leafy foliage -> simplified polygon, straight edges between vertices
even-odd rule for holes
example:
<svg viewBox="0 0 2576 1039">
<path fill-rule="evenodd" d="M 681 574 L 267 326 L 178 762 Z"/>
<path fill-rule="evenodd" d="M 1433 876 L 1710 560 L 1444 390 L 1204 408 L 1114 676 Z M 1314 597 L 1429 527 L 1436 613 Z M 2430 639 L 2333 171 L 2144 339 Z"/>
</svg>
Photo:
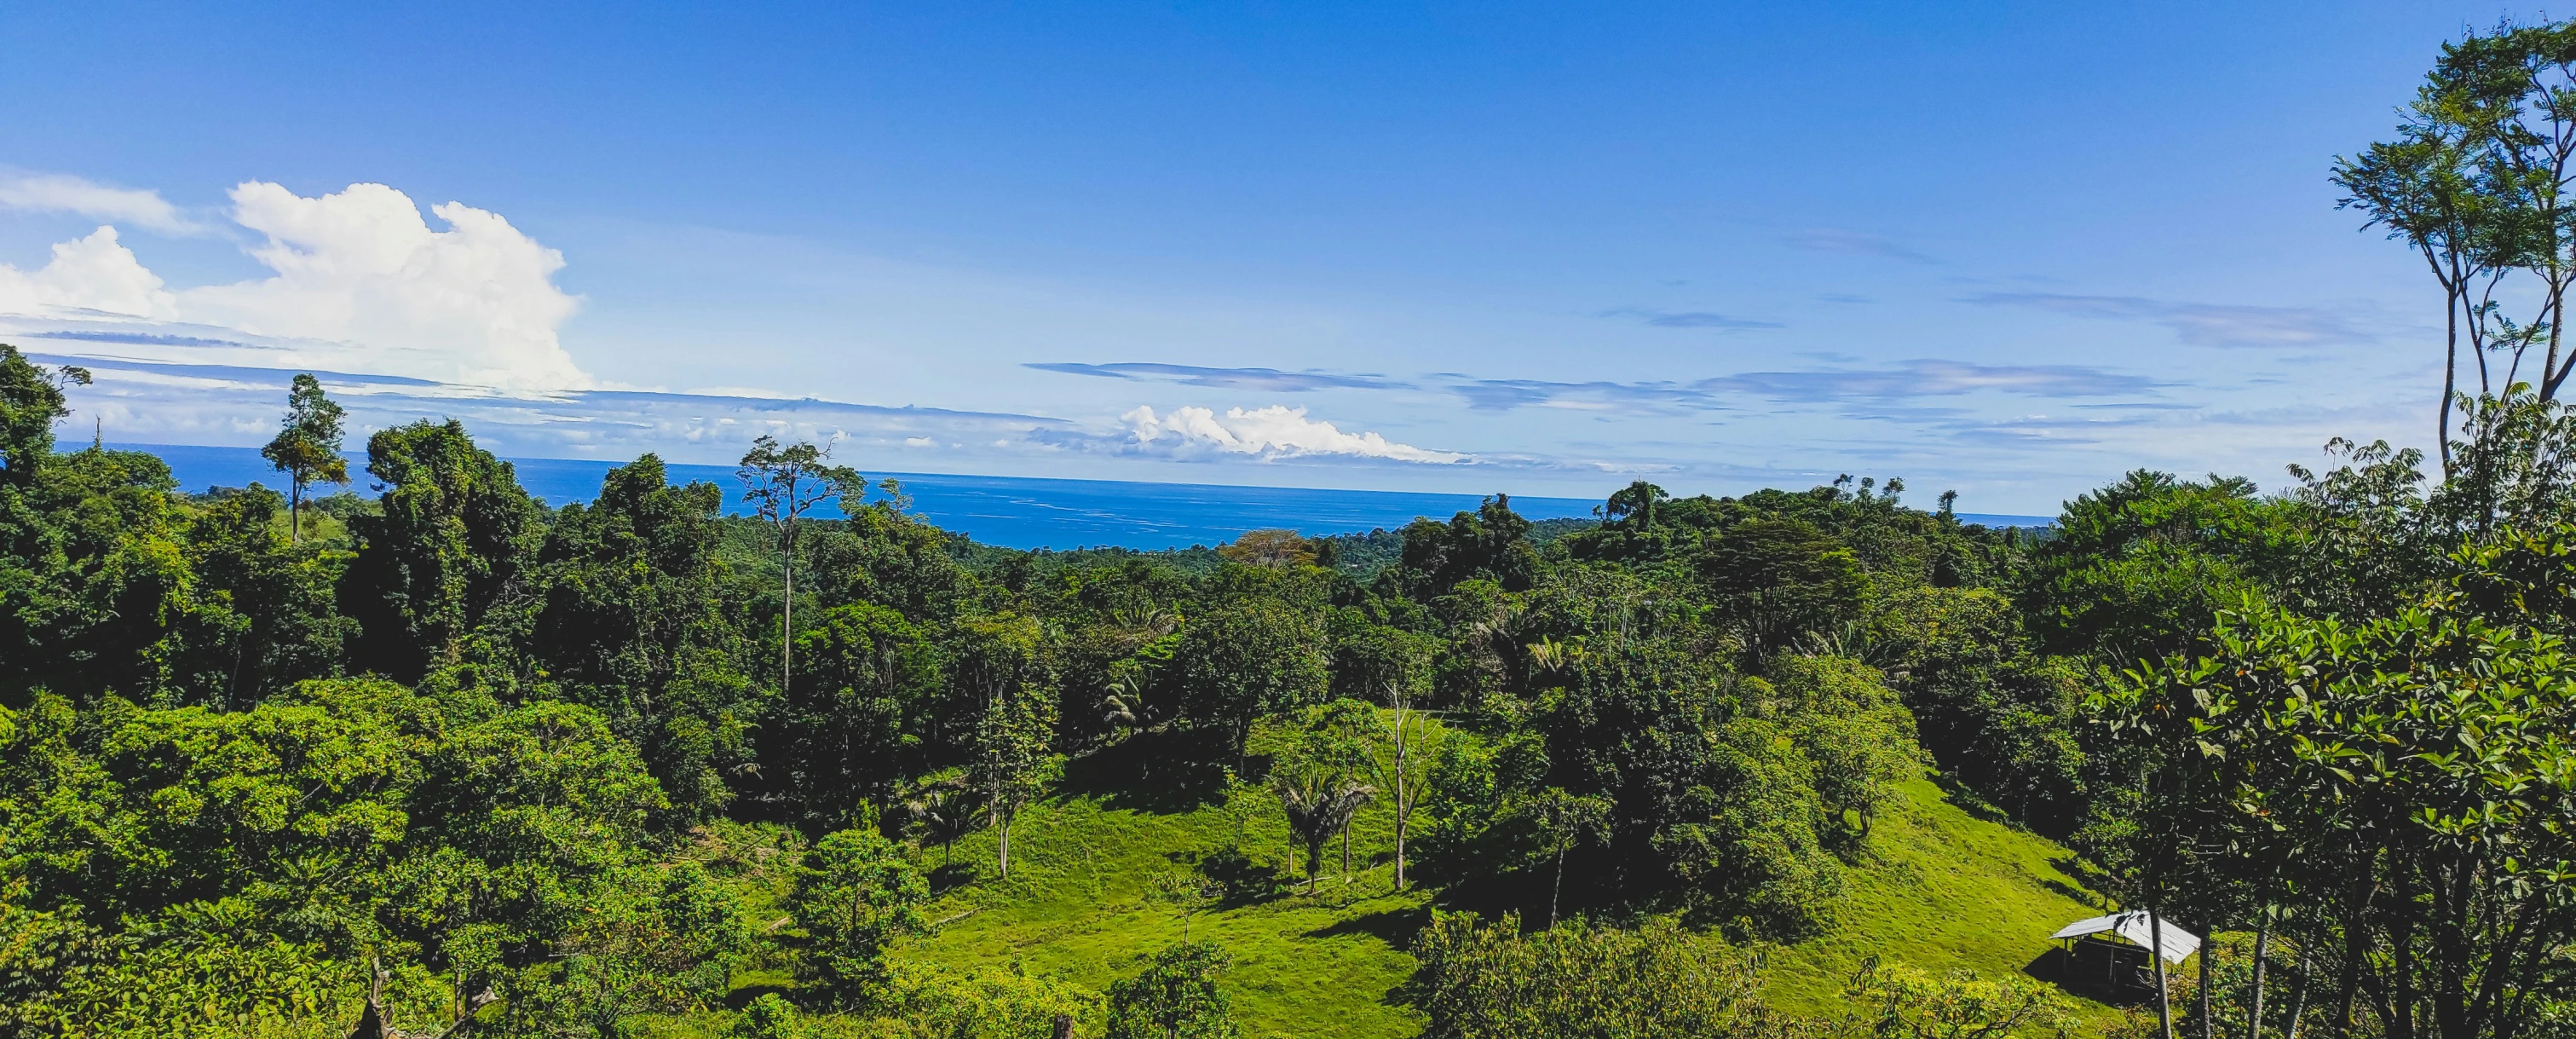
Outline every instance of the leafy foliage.
<svg viewBox="0 0 2576 1039">
<path fill-rule="evenodd" d="M 1154 955 L 1143 972 L 1112 984 L 1108 996 L 1108 1039 L 1237 1039 L 1241 1033 L 1232 1020 L 1229 1000 L 1215 978 L 1230 962 L 1222 950 L 1207 942 L 1172 946 Z"/>
</svg>

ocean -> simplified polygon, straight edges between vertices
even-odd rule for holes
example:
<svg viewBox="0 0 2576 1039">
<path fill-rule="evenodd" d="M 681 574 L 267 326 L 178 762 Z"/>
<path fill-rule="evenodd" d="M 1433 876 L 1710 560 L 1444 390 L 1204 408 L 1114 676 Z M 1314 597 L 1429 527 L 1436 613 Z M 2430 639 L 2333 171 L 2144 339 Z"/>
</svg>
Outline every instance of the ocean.
<svg viewBox="0 0 2576 1039">
<path fill-rule="evenodd" d="M 929 474 L 868 472 L 870 480 L 891 476 L 913 500 L 913 510 L 944 529 L 965 532 L 980 542 L 1019 549 L 1109 547 L 1149 550 L 1229 543 L 1246 530 L 1283 527 L 1313 536 L 1399 528 L 1418 516 L 1443 519 L 1481 504 L 1477 495 Z M 280 476 L 252 448 L 123 444 L 112 447 L 153 452 L 169 462 L 182 488 L 194 491 L 216 486 L 279 485 Z M 615 462 L 509 458 L 524 489 L 553 506 L 592 499 Z M 1598 500 L 1512 496 L 1513 510 L 1530 519 L 1589 518 Z M 726 489 L 729 512 L 746 514 L 732 466 L 668 464 L 673 482 L 710 481 Z M 2045 517 L 1961 514 L 1962 520 L 1997 525 L 2046 526 Z M 352 456 L 353 490 L 367 491 L 362 456 Z"/>
</svg>

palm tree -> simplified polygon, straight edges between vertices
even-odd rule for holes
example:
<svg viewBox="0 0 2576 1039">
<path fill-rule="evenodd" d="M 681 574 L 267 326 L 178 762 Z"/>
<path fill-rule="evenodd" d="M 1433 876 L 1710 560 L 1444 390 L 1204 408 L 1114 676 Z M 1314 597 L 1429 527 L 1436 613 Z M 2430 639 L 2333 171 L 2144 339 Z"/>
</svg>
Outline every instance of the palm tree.
<svg viewBox="0 0 2576 1039">
<path fill-rule="evenodd" d="M 906 828 L 918 827 L 922 841 L 935 841 L 943 850 L 943 866 L 949 864 L 952 842 L 973 829 L 982 816 L 963 780 L 952 778 L 923 786 L 901 803 Z"/>
<path fill-rule="evenodd" d="M 1309 890 L 1313 891 L 1319 878 L 1323 850 L 1335 834 L 1343 830 L 1359 808 L 1373 798 L 1376 789 L 1343 776 L 1317 783 L 1300 783 L 1274 772 L 1273 787 L 1279 796 L 1293 836 L 1305 848 Z"/>
</svg>

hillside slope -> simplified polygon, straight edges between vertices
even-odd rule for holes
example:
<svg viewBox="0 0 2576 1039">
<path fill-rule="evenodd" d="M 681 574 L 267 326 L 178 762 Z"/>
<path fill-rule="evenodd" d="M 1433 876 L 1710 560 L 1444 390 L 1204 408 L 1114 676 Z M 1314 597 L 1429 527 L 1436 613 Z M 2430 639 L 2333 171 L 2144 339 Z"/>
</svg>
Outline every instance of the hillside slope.
<svg viewBox="0 0 2576 1039">
<path fill-rule="evenodd" d="M 1355 829 L 1353 878 L 1340 881 L 1338 848 L 1327 856 L 1326 877 L 1315 893 L 1271 887 L 1293 874 L 1295 861 L 1275 801 L 1262 790 L 1148 781 L 1134 761 L 1097 767 L 1067 794 L 1026 812 L 1016 832 L 1010 880 L 992 878 L 993 842 L 989 831 L 958 843 L 934 917 L 948 919 L 938 934 L 909 948 L 907 958 L 956 966 L 1016 964 L 1098 989 L 1137 969 L 1146 955 L 1184 938 L 1218 941 L 1236 960 L 1226 979 L 1248 1036 L 1406 1036 L 1419 1031 L 1419 1019 L 1395 994 L 1415 966 L 1403 947 L 1430 912 L 1424 891 L 1391 892 L 1391 838 L 1383 810 L 1366 811 Z M 2094 914 L 2085 894 L 2056 864 L 2068 854 L 2053 843 L 1958 808 L 1931 782 L 1915 782 L 1876 828 L 1870 860 L 1851 870 L 1851 887 L 1831 931 L 1773 954 L 1768 989 L 1774 1004 L 1800 1013 L 1831 1010 L 1841 982 L 1867 956 L 1901 960 L 1936 971 L 1965 966 L 1983 973 L 2018 972 L 2050 947 L 2046 936 L 2067 921 Z M 1235 890 L 1190 913 L 1171 893 L 1202 859 L 1231 851 L 1242 856 L 1207 872 L 1235 878 Z"/>
</svg>

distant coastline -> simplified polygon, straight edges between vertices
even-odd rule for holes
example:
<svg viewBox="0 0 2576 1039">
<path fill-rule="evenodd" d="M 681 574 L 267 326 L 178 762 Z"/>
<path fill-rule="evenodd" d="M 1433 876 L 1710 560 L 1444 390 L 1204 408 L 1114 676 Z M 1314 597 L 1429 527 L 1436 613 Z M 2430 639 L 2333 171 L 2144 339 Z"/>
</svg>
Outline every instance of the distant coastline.
<svg viewBox="0 0 2576 1039">
<path fill-rule="evenodd" d="M 872 481 L 891 476 L 913 500 L 913 509 L 943 528 L 967 533 L 980 542 L 1018 549 L 1108 547 L 1148 550 L 1224 544 L 1251 528 L 1287 527 L 1312 535 L 1399 528 L 1419 515 L 1440 519 L 1479 505 L 1479 495 L 881 472 L 863 470 Z M 280 481 L 254 448 L 154 444 L 110 444 L 121 449 L 149 451 L 169 462 L 183 491 Z M 519 480 L 530 494 L 558 506 L 595 497 L 605 473 L 619 463 L 588 460 L 512 458 Z M 1532 519 L 1589 517 L 1598 500 L 1513 495 L 1513 509 Z M 670 464 L 667 468 L 674 482 L 709 481 L 727 489 L 728 512 L 743 512 L 730 466 Z M 1961 513 L 1961 521 L 1999 526 L 2046 526 L 2050 517 Z M 353 455 L 354 488 L 364 491 L 363 455 Z"/>
</svg>

